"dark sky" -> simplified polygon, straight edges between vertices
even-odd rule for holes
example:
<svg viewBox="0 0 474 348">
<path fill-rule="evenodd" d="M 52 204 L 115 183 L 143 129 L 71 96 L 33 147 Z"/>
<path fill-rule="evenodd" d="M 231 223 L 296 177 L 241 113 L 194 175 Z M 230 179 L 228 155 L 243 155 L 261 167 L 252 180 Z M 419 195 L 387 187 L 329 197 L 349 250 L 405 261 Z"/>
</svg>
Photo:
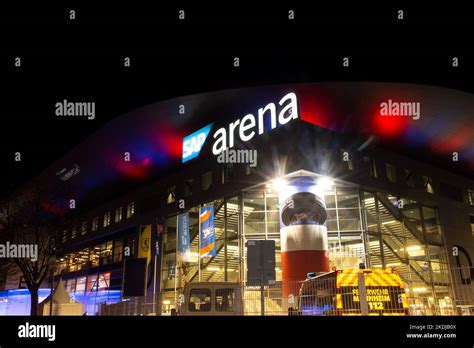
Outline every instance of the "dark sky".
<svg viewBox="0 0 474 348">
<path fill-rule="evenodd" d="M 150 8 L 108 6 L 104 8 L 75 6 L 77 19 L 73 21 L 67 19 L 69 7 L 45 7 L 41 2 L 41 6 L 8 8 L 0 4 L 0 73 L 2 87 L 0 97 L 0 156 L 3 180 L 0 185 L 0 198 L 6 195 L 30 178 L 36 175 L 109 120 L 143 105 L 178 96 L 228 88 L 298 82 L 339 81 L 385 81 L 423 83 L 449 87 L 473 92 L 474 55 L 470 33 L 474 32 L 474 17 L 462 8 L 451 9 L 444 7 L 425 9 L 405 8 L 406 19 L 402 22 L 396 20 L 396 7 L 378 5 L 372 9 L 332 7 L 312 9 L 306 5 L 295 6 L 296 21 L 290 23 L 286 18 L 288 7 L 272 3 L 261 8 L 245 5 L 208 6 L 192 7 L 186 5 Z M 62 119 L 54 116 L 54 104 L 63 99 L 96 101 L 98 115 L 94 121 Z M 339 62 L 344 55 L 351 57 L 351 68 L 342 68 Z M 460 67 L 456 69 L 449 67 L 452 55 L 460 57 Z M 186 11 L 186 22 L 177 21 L 177 12 L 182 6 Z M 132 67 L 126 70 L 122 65 L 124 55 L 132 58 Z M 14 163 L 14 151 L 21 151 L 23 156 L 21 164 Z M 234 56 L 241 58 L 241 67 L 237 69 L 231 65 Z M 13 63 L 16 56 L 22 57 L 22 68 L 14 68 Z"/>
</svg>

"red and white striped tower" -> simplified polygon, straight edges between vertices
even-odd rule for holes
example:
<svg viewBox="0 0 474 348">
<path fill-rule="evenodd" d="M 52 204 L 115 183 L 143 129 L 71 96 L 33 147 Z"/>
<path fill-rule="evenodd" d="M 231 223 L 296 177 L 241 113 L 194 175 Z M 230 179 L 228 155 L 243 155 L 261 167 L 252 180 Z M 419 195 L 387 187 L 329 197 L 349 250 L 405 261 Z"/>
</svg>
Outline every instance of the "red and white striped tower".
<svg viewBox="0 0 474 348">
<path fill-rule="evenodd" d="M 308 176 L 290 178 L 285 186 L 279 190 L 280 214 L 281 255 L 283 295 L 286 298 L 291 295 L 297 296 L 299 289 L 297 282 L 305 280 L 308 272 L 329 272 L 329 260 L 327 230 L 325 223 L 327 215 L 323 194 L 315 179 Z"/>
</svg>

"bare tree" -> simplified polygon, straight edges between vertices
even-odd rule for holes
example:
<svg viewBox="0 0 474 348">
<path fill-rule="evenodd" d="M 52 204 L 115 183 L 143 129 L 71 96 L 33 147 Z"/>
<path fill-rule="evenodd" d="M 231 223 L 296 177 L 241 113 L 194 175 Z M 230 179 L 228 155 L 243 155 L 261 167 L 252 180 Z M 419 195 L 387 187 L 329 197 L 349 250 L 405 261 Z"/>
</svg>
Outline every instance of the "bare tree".
<svg viewBox="0 0 474 348">
<path fill-rule="evenodd" d="M 36 260 L 29 258 L 8 258 L 3 260 L 2 267 L 7 268 L 9 272 L 20 272 L 31 295 L 31 300 L 30 315 L 37 315 L 38 305 L 38 292 L 41 285 L 48 275 L 50 270 L 50 265 L 55 235 L 56 237 L 59 219 L 52 209 L 54 203 L 46 198 L 45 190 L 41 190 L 39 185 L 35 184 L 26 189 L 23 193 L 5 201 L 0 206 L 0 242 L 6 246 L 7 242 L 11 245 L 26 245 L 37 246 L 37 256 Z"/>
</svg>

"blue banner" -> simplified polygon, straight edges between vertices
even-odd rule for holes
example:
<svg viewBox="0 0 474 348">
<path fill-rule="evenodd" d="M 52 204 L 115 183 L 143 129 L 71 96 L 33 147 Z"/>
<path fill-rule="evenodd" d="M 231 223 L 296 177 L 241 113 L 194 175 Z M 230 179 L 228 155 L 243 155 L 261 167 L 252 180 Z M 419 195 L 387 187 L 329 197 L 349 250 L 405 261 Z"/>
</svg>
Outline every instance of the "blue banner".
<svg viewBox="0 0 474 348">
<path fill-rule="evenodd" d="M 199 216 L 200 230 L 200 249 L 199 254 L 201 258 L 217 256 L 216 255 L 215 226 L 214 225 L 214 206 L 210 205 L 210 206 L 201 207 Z"/>
<path fill-rule="evenodd" d="M 190 262 L 191 260 L 190 240 L 189 221 L 189 213 L 178 214 L 177 221 L 177 262 Z"/>
</svg>

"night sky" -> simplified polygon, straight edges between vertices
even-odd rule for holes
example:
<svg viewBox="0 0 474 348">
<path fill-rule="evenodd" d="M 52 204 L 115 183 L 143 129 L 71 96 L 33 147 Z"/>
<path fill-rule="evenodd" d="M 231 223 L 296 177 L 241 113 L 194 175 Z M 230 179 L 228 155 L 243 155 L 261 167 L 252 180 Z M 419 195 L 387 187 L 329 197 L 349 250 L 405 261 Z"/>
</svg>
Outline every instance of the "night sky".
<svg viewBox="0 0 474 348">
<path fill-rule="evenodd" d="M 327 81 L 384 81 L 422 83 L 473 92 L 474 53 L 470 33 L 474 32 L 474 16 L 469 17 L 463 9 L 432 8 L 423 12 L 405 7 L 406 19 L 402 22 L 397 21 L 394 7 L 380 5 L 370 10 L 354 8 L 316 8 L 295 5 L 296 21 L 288 22 L 286 7 L 274 5 L 263 8 L 229 5 L 214 8 L 179 5 L 157 8 L 134 8 L 110 6 L 106 9 L 79 6 L 48 8 L 44 6 L 7 8 L 2 4 L 0 8 L 0 73 L 2 88 L 0 99 L 0 155 L 2 174 L 0 197 L 4 197 L 46 168 L 108 122 L 125 113 L 142 106 L 175 97 L 223 89 L 272 84 Z M 96 120 L 62 118 L 54 116 L 54 104 L 64 99 L 75 101 L 95 101 L 97 108 Z M 343 68 L 340 62 L 343 56 L 351 56 L 351 67 Z M 179 8 L 185 9 L 187 19 L 183 22 L 178 21 L 177 14 Z M 452 55 L 460 58 L 460 67 L 453 69 L 450 64 Z M 124 68 L 121 62 L 126 55 L 132 59 L 132 67 Z M 22 163 L 15 163 L 13 154 L 16 150 L 23 153 Z M 67 18 L 69 9 L 75 9 L 77 18 L 73 22 Z M 22 58 L 22 68 L 14 68 L 14 60 L 17 56 Z M 232 65 L 234 56 L 240 57 L 241 67 L 237 69 Z M 460 174 L 469 175 L 463 168 L 456 168 Z M 451 170 L 451 163 L 438 163 Z"/>
</svg>

